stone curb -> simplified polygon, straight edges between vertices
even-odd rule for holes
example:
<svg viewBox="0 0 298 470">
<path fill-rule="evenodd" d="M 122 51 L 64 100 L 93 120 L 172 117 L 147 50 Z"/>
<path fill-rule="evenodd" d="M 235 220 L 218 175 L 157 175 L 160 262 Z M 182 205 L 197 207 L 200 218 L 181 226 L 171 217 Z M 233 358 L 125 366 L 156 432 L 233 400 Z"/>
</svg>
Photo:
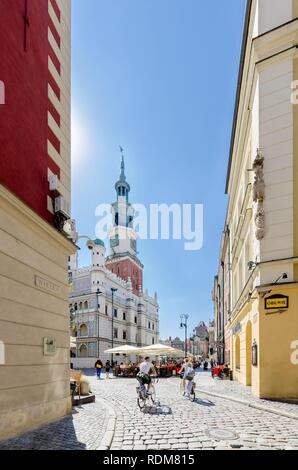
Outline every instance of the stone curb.
<svg viewBox="0 0 298 470">
<path fill-rule="evenodd" d="M 97 399 L 98 402 L 99 400 L 108 411 L 108 420 L 106 429 L 103 437 L 97 450 L 109 450 L 112 444 L 113 439 L 114 437 L 116 425 L 116 413 L 112 405 L 106 400 L 101 398 L 102 399 Z"/>
<path fill-rule="evenodd" d="M 298 416 L 297 415 L 266 406 L 253 403 L 248 402 L 250 401 L 240 399 L 226 395 L 224 395 L 212 392 L 197 388 L 196 391 L 197 391 L 203 394 L 216 397 L 223 399 L 232 401 L 243 405 L 263 411 L 268 412 L 282 416 L 292 419 L 298 420 Z"/>
</svg>

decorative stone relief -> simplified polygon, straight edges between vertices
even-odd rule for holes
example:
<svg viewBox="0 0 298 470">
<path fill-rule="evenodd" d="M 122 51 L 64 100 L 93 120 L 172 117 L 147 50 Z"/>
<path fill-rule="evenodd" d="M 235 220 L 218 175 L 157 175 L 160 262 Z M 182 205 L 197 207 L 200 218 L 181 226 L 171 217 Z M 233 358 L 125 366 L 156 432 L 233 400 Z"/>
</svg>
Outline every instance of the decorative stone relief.
<svg viewBox="0 0 298 470">
<path fill-rule="evenodd" d="M 256 237 L 259 241 L 263 239 L 265 235 L 265 218 L 264 203 L 265 193 L 264 170 L 264 158 L 262 152 L 258 149 L 256 157 L 253 164 L 253 169 L 255 173 L 253 188 L 253 200 L 255 204 L 255 217 L 254 217 L 256 229 L 255 233 Z"/>
</svg>

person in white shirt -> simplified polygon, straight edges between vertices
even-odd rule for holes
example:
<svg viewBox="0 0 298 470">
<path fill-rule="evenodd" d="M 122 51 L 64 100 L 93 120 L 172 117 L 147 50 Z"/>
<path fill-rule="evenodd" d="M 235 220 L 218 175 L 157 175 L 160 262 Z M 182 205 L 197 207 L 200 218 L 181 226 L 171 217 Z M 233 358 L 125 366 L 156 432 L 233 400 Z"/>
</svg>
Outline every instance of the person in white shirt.
<svg viewBox="0 0 298 470">
<path fill-rule="evenodd" d="M 189 360 L 190 359 L 186 358 L 185 357 L 184 362 L 179 372 L 181 375 L 183 372 L 183 390 L 185 390 L 186 378 L 187 373 L 187 369 L 189 365 Z"/>
<path fill-rule="evenodd" d="M 144 362 L 141 363 L 139 368 L 140 368 L 137 378 L 141 381 L 143 385 L 146 384 L 148 385 L 148 392 L 149 394 L 152 388 L 152 381 L 150 376 L 150 372 L 151 370 L 153 374 L 156 374 L 156 370 L 154 366 L 150 360 L 150 357 L 146 357 Z"/>
</svg>

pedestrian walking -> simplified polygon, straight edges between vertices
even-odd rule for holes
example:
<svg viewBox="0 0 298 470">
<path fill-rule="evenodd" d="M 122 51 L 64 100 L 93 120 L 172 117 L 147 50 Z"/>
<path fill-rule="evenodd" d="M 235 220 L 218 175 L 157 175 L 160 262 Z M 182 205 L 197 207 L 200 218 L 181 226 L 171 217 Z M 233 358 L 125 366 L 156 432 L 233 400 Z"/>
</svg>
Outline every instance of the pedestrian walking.
<svg viewBox="0 0 298 470">
<path fill-rule="evenodd" d="M 101 376 L 101 372 L 103 367 L 102 361 L 99 359 L 98 359 L 95 364 L 96 374 L 97 375 L 97 379 L 100 380 Z"/>
<path fill-rule="evenodd" d="M 111 364 L 109 360 L 108 359 L 105 365 L 106 379 L 109 379 L 111 368 Z"/>
</svg>

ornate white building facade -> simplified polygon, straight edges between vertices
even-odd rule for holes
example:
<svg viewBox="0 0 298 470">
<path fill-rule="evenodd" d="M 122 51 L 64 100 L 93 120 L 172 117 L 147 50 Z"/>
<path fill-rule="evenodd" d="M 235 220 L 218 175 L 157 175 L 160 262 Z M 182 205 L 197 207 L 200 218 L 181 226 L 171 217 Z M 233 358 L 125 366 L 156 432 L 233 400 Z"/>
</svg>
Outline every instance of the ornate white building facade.
<svg viewBox="0 0 298 470">
<path fill-rule="evenodd" d="M 117 200 L 112 206 L 113 220 L 113 227 L 110 233 L 110 242 L 111 254 L 106 258 L 104 242 L 98 239 L 94 240 L 91 252 L 91 266 L 84 268 L 78 269 L 75 261 L 69 264 L 72 289 L 70 296 L 70 310 L 73 314 L 73 323 L 74 331 L 77 337 L 76 356 L 72 361 L 75 368 L 86 368 L 93 367 L 97 357 L 103 361 L 111 359 L 111 355 L 103 352 L 109 348 L 124 345 L 143 346 L 158 343 L 159 339 L 159 309 L 156 292 L 152 298 L 143 289 L 143 267 L 137 255 L 137 236 L 133 228 L 134 211 L 128 199 L 130 187 L 126 181 L 124 170 L 124 162 L 122 159 L 120 180 L 115 185 Z M 119 363 L 128 359 L 135 361 L 135 356 L 114 355 L 113 359 Z"/>
</svg>

